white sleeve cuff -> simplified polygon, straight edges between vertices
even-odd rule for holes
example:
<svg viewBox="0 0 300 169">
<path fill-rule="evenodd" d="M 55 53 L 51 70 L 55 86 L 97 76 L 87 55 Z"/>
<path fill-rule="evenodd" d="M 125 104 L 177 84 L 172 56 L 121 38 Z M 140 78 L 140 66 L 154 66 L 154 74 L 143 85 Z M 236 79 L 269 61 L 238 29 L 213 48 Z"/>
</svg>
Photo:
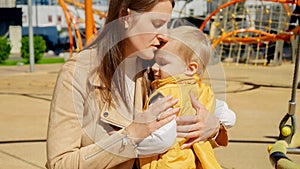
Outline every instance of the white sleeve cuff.
<svg viewBox="0 0 300 169">
<path fill-rule="evenodd" d="M 139 143 L 137 147 L 137 151 L 138 155 L 149 155 L 160 154 L 165 152 L 171 147 L 175 140 L 177 136 L 177 132 L 176 130 L 177 126 L 175 118 L 173 120 L 160 128 L 154 132 L 149 136 Z"/>
<path fill-rule="evenodd" d="M 227 129 L 233 127 L 235 124 L 236 120 L 236 116 L 234 112 L 228 108 L 228 105 L 224 101 L 216 99 L 216 104 L 215 115 L 222 123 Z"/>
</svg>

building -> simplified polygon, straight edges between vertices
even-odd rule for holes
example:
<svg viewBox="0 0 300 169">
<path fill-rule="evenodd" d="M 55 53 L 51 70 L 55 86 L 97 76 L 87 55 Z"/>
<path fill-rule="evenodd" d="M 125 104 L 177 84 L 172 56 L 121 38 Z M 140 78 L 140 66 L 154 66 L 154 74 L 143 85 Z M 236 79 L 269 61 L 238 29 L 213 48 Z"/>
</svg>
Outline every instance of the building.
<svg viewBox="0 0 300 169">
<path fill-rule="evenodd" d="M 176 0 L 175 2 L 175 6 L 172 13 L 172 19 L 169 25 L 170 28 L 172 28 L 183 25 L 189 25 L 199 27 L 201 25 L 208 13 L 208 5 L 209 5 L 206 0 Z M 205 31 L 209 30 L 208 29 L 207 27 L 204 31 Z"/>
<path fill-rule="evenodd" d="M 0 8 L 11 8 L 15 7 L 16 1 L 17 0 L 0 0 Z"/>
<path fill-rule="evenodd" d="M 57 0 L 32 0 L 32 4 L 41 5 L 53 5 L 57 4 Z M 28 0 L 14 0 L 16 1 L 16 5 L 26 5 L 28 4 Z"/>
<path fill-rule="evenodd" d="M 22 26 L 22 10 L 19 8 L 15 8 L 15 0 L 0 0 L 0 36 L 3 36 L 8 34 L 9 28 L 10 25 L 17 26 Z"/>
<path fill-rule="evenodd" d="M 59 31 L 66 29 L 67 29 L 68 26 L 65 18 L 63 9 L 61 7 L 58 3 L 57 0 L 32 0 L 32 8 L 33 26 L 35 27 L 39 27 L 56 26 Z M 79 26 L 80 28 L 84 28 L 84 22 L 83 22 L 85 17 L 84 12 L 85 11 L 75 6 L 69 5 L 68 4 L 68 8 L 77 20 L 80 21 Z M 16 0 L 16 6 L 20 8 L 22 8 L 23 15 L 22 16 L 22 22 L 24 27 L 28 27 L 28 7 L 27 0 Z M 94 0 L 93 3 L 93 8 L 97 9 L 101 11 L 106 11 L 108 7 L 108 0 Z M 104 22 L 104 20 L 100 20 L 98 15 L 97 17 L 95 14 L 95 20 L 99 28 Z M 84 0 L 77 0 L 80 2 L 84 2 Z"/>
</svg>

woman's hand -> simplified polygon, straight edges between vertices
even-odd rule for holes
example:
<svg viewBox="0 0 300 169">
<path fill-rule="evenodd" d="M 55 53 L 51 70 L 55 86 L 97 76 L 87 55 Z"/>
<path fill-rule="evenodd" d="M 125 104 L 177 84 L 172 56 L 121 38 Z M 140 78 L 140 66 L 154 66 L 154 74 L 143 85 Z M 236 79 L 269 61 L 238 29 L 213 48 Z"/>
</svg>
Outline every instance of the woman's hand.
<svg viewBox="0 0 300 169">
<path fill-rule="evenodd" d="M 175 118 L 176 114 L 179 110 L 179 108 L 172 108 L 178 101 L 178 99 L 173 99 L 172 96 L 166 96 L 168 97 L 161 98 L 149 106 L 149 107 L 145 112 L 141 113 L 136 113 L 134 119 L 134 120 L 126 129 L 130 137 L 134 139 L 135 143 L 138 143 L 145 138 L 150 135 L 150 134 L 171 121 Z"/>
<path fill-rule="evenodd" d="M 201 141 L 205 141 L 209 138 L 213 136 L 218 132 L 219 128 L 220 127 L 218 118 L 217 118 L 207 110 L 204 106 L 200 104 L 196 98 L 191 94 L 190 94 L 192 105 L 196 111 L 196 116 L 192 115 L 188 116 L 183 116 L 177 117 L 176 122 L 177 120 L 177 137 L 185 138 L 190 139 L 182 145 L 182 149 L 191 147 L 194 143 Z"/>
</svg>

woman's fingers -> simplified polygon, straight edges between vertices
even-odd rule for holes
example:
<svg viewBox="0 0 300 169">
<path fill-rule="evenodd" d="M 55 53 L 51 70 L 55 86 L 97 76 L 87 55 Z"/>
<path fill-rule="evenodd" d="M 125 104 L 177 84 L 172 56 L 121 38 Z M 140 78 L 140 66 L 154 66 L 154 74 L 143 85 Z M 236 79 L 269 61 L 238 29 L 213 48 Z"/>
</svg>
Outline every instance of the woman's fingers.
<svg viewBox="0 0 300 169">
<path fill-rule="evenodd" d="M 167 96 L 163 98 L 160 98 L 152 104 L 150 105 L 148 110 L 152 113 L 155 117 L 164 111 L 166 111 L 168 109 L 173 107 L 178 101 L 178 99 L 173 99 L 173 97 L 171 96 Z"/>
<path fill-rule="evenodd" d="M 156 116 L 156 120 L 159 121 L 164 119 L 170 116 L 176 115 L 176 113 L 181 109 L 177 108 L 170 108 L 164 112 L 161 113 Z"/>
<path fill-rule="evenodd" d="M 184 116 L 179 117 L 176 119 L 177 125 L 177 135 L 178 137 L 191 139 L 199 141 L 204 141 L 206 140 L 213 134 L 218 130 L 218 119 L 205 108 L 190 92 L 190 96 L 192 104 L 196 112 L 196 115 Z M 185 146 L 190 146 L 190 143 L 195 141 L 189 141 L 187 145 Z"/>
<path fill-rule="evenodd" d="M 173 99 L 172 95 L 162 98 L 156 100 L 145 112 L 141 113 L 135 113 L 135 115 L 133 123 L 127 127 L 127 129 L 131 135 L 132 137 L 137 138 L 136 140 L 138 143 L 142 139 L 146 137 L 159 128 L 172 121 L 176 117 L 176 113 L 178 113 L 179 109 L 180 108 L 172 108 L 178 101 L 178 99 Z"/>
<path fill-rule="evenodd" d="M 199 122 L 199 120 L 197 116 L 190 115 L 188 116 L 180 116 L 176 118 L 177 125 L 179 126 L 186 125 L 194 124 L 198 122 Z"/>
<path fill-rule="evenodd" d="M 171 96 L 168 96 L 164 97 L 158 97 L 157 100 L 156 98 L 154 102 L 149 105 L 149 109 L 151 107 L 152 109 L 152 107 L 156 108 L 160 107 L 158 108 L 162 108 L 165 107 L 166 102 L 167 102 L 173 99 L 173 97 Z"/>
<path fill-rule="evenodd" d="M 162 113 L 161 114 L 160 118 L 157 120 L 158 126 L 159 124 L 158 128 L 159 128 L 173 120 L 175 117 L 176 119 L 176 112 L 177 114 L 180 109 L 178 108 L 173 108 L 171 109 L 170 109 Z"/>
<path fill-rule="evenodd" d="M 196 111 L 196 115 L 198 115 L 198 117 L 201 112 L 203 115 L 209 114 L 209 113 L 206 109 L 204 105 L 203 105 L 194 97 L 192 93 L 190 93 L 191 102 L 193 107 Z M 201 114 L 200 116 L 201 117 Z"/>
<path fill-rule="evenodd" d="M 186 142 L 181 145 L 181 149 L 189 148 L 195 143 L 199 142 L 201 140 L 197 138 L 195 139 L 190 139 L 186 141 Z"/>
<path fill-rule="evenodd" d="M 196 99 L 192 93 L 190 93 L 191 102 L 193 107 L 196 111 L 198 114 L 198 109 L 202 108 L 204 106 L 202 105 L 201 105 L 197 99 Z"/>
<path fill-rule="evenodd" d="M 197 123 L 194 123 L 196 124 L 188 125 L 177 126 L 177 131 L 181 133 L 188 133 L 194 131 L 200 131 L 202 127 L 201 124 Z"/>
<path fill-rule="evenodd" d="M 178 110 L 168 111 L 168 109 L 171 109 L 178 101 L 178 99 L 173 99 L 173 97 L 172 96 L 168 96 L 166 97 L 160 98 L 156 100 L 153 104 L 151 104 L 145 112 L 141 113 L 135 113 L 135 122 L 145 123 L 149 123 L 155 121 L 157 121 L 163 118 L 165 118 L 174 114 L 173 111 L 177 111 Z"/>
<path fill-rule="evenodd" d="M 186 139 L 193 138 L 200 138 L 201 133 L 199 132 L 201 131 L 197 130 L 189 132 L 179 132 L 177 129 L 177 137 L 184 138 L 188 138 Z"/>
</svg>

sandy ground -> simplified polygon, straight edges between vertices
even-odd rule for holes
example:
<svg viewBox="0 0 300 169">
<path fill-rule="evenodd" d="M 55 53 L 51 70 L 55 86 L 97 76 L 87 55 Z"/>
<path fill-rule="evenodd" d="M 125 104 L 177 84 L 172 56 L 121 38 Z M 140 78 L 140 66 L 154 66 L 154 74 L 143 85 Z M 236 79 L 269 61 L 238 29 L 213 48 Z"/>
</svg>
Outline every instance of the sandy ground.
<svg viewBox="0 0 300 169">
<path fill-rule="evenodd" d="M 218 65 L 218 69 L 209 71 L 210 77 L 215 77 L 215 81 L 221 85 L 213 85 L 214 89 L 219 97 L 225 99 L 231 109 L 236 112 L 237 120 L 236 125 L 229 130 L 230 143 L 228 147 L 224 148 L 219 148 L 215 150 L 217 158 L 224 169 L 273 169 L 268 158 L 267 146 L 276 141 L 275 137 L 279 134 L 278 127 L 279 123 L 282 118 L 288 111 L 288 102 L 291 97 L 291 88 L 294 66 L 290 63 L 285 63 L 280 66 L 262 66 L 226 64 Z M 29 66 L 0 66 L 0 169 L 10 169 L 15 168 L 30 169 L 43 168 L 46 160 L 46 151 L 45 144 L 49 111 L 52 94 L 55 83 L 61 64 L 51 64 L 47 65 L 35 65 L 35 73 L 29 73 Z M 300 163 L 299 155 L 289 155 L 296 163 Z M 299 111 L 299 106 L 297 106 L 296 116 L 300 116 Z M 213 75 L 215 74 L 223 74 L 220 78 Z M 297 96 L 298 101 L 300 96 Z"/>
</svg>

